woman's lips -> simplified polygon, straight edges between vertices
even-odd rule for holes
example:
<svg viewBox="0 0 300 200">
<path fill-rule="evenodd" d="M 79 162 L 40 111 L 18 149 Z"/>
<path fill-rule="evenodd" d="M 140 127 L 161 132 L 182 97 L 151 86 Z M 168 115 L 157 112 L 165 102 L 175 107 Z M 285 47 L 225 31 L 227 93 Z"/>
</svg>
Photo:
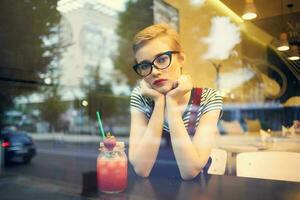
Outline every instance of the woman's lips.
<svg viewBox="0 0 300 200">
<path fill-rule="evenodd" d="M 162 84 L 166 81 L 168 80 L 166 79 L 158 79 L 154 81 L 153 84 L 154 85 L 156 85 L 157 86 Z"/>
</svg>

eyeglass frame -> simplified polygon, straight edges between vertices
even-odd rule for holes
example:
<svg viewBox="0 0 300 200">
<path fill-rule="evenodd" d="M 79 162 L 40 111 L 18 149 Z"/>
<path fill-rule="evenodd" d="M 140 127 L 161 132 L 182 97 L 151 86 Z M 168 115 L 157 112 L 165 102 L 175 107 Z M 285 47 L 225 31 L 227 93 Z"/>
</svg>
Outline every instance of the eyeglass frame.
<svg viewBox="0 0 300 200">
<path fill-rule="evenodd" d="M 159 70 L 162 70 L 167 68 L 171 65 L 172 61 L 172 54 L 177 54 L 181 52 L 178 51 L 165 51 L 167 52 L 163 52 L 157 55 L 156 56 L 153 60 L 152 62 L 143 61 L 140 63 L 138 63 L 134 65 L 133 66 L 134 71 L 140 76 L 142 77 L 146 77 L 152 73 L 153 67 Z M 170 62 L 167 66 L 163 68 L 159 68 L 154 64 L 155 60 L 161 56 L 163 55 L 165 55 L 169 56 L 170 60 Z M 139 65 L 141 65 L 142 64 L 150 64 L 151 68 L 149 73 L 148 74 L 144 76 L 138 73 L 137 70 Z"/>
</svg>

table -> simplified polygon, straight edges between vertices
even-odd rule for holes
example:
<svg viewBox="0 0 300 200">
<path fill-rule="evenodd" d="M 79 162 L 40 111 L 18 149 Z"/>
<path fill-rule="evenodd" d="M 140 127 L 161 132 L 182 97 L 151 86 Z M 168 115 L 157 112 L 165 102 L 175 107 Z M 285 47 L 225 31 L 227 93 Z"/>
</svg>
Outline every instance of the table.
<svg viewBox="0 0 300 200">
<path fill-rule="evenodd" d="M 263 151 L 281 151 L 296 152 L 300 152 L 300 136 L 288 137 L 273 137 L 268 141 L 262 142 L 260 136 L 244 135 L 225 135 L 219 137 L 216 143 L 216 148 L 218 148 L 226 150 L 228 154 L 227 171 L 229 175 L 235 175 L 235 162 L 236 162 L 235 158 L 238 153 L 248 152 Z"/>
<path fill-rule="evenodd" d="M 128 188 L 124 192 L 117 194 L 111 194 L 97 193 L 95 185 L 96 181 L 95 176 L 96 172 L 86 172 L 82 187 L 82 189 L 78 188 L 72 188 L 68 189 L 66 185 L 59 186 L 39 179 L 38 181 L 31 177 L 27 179 L 24 177 L 0 177 L 0 194 L 2 200 L 11 199 L 40 199 L 49 200 L 47 199 L 64 200 L 68 199 L 77 200 L 93 199 L 102 200 L 127 200 L 160 199 L 165 200 L 174 199 L 203 200 L 208 199 L 212 200 L 216 199 L 229 200 L 241 199 L 246 200 L 253 200 L 257 199 L 270 200 L 278 199 L 295 200 L 300 198 L 300 183 L 281 181 L 277 181 L 258 179 L 221 175 L 201 175 L 198 179 L 191 181 L 184 181 L 177 179 L 167 179 L 158 177 L 146 178 L 140 178 L 129 172 Z"/>
</svg>

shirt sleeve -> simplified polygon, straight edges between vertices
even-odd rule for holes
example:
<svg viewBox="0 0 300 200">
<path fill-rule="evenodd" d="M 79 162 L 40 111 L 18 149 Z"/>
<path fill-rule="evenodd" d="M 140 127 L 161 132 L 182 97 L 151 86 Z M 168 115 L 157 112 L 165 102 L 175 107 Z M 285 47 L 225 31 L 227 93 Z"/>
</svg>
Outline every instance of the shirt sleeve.
<svg viewBox="0 0 300 200">
<path fill-rule="evenodd" d="M 203 107 L 202 114 L 203 115 L 208 112 L 214 110 L 220 110 L 220 112 L 219 119 L 220 119 L 223 113 L 223 100 L 221 95 L 219 91 L 215 89 L 209 88 L 208 87 L 205 96 L 205 98 Z"/>
<path fill-rule="evenodd" d="M 130 109 L 135 108 L 142 112 L 142 113 L 146 114 L 145 106 L 146 108 L 145 100 L 141 94 L 140 87 L 135 87 L 132 92 L 131 94 L 130 103 Z"/>
</svg>

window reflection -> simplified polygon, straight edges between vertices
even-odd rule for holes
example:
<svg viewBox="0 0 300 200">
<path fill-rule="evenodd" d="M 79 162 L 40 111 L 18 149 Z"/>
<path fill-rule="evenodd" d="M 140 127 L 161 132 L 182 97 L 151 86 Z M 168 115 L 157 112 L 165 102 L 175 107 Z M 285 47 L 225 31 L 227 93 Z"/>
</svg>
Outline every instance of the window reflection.
<svg viewBox="0 0 300 200">
<path fill-rule="evenodd" d="M 48 166 L 48 170 L 58 171 L 60 175 L 67 171 L 69 164 L 65 162 L 59 167 L 45 160 L 57 159 L 60 163 L 65 161 L 60 156 L 71 156 L 75 178 L 65 177 L 60 181 L 70 182 L 76 180 L 78 184 L 81 180 L 79 172 L 94 170 L 98 145 L 100 141 L 95 112 L 100 111 L 105 131 L 109 131 L 128 144 L 129 124 L 129 96 L 132 89 L 138 82 L 139 78 L 131 67 L 135 62 L 131 48 L 131 40 L 135 33 L 154 22 L 167 21 L 179 30 L 182 42 L 188 54 L 185 73 L 193 74 L 193 82 L 196 86 L 218 88 L 222 94 L 225 102 L 223 115 L 219 124 L 220 140 L 216 141 L 216 146 L 230 151 L 227 145 L 244 147 L 251 143 L 251 150 L 259 151 L 263 149 L 274 150 L 281 144 L 263 146 L 261 134 L 263 130 L 274 139 L 268 141 L 284 141 L 284 146 L 290 146 L 289 151 L 299 152 L 300 89 L 299 62 L 287 60 L 289 52 L 278 52 L 274 43 L 281 29 L 276 26 L 281 16 L 265 16 L 264 11 L 260 17 L 252 22 L 244 22 L 239 16 L 239 5 L 233 5 L 233 1 L 227 0 L 221 1 L 135 0 L 114 1 L 64 0 L 47 0 L 43 1 L 21 0 L 15 1 L 3 0 L 0 4 L 1 17 L 0 46 L 0 124 L 2 129 L 26 131 L 36 142 L 38 155 L 33 159 L 32 171 Z M 299 41 L 294 39 L 299 37 L 299 12 L 293 12 L 283 16 L 294 23 L 289 24 L 288 33 L 292 35 L 292 43 L 299 46 Z M 270 11 L 269 5 L 256 5 L 266 11 Z M 21 164 L 19 173 L 27 173 Z M 31 175 L 40 176 L 42 173 L 27 172 Z M 239 152 L 233 152 L 233 160 L 231 164 L 234 165 L 234 154 Z M 147 182 L 145 187 L 150 187 Z M 295 127 L 294 131 L 289 129 Z"/>
</svg>

